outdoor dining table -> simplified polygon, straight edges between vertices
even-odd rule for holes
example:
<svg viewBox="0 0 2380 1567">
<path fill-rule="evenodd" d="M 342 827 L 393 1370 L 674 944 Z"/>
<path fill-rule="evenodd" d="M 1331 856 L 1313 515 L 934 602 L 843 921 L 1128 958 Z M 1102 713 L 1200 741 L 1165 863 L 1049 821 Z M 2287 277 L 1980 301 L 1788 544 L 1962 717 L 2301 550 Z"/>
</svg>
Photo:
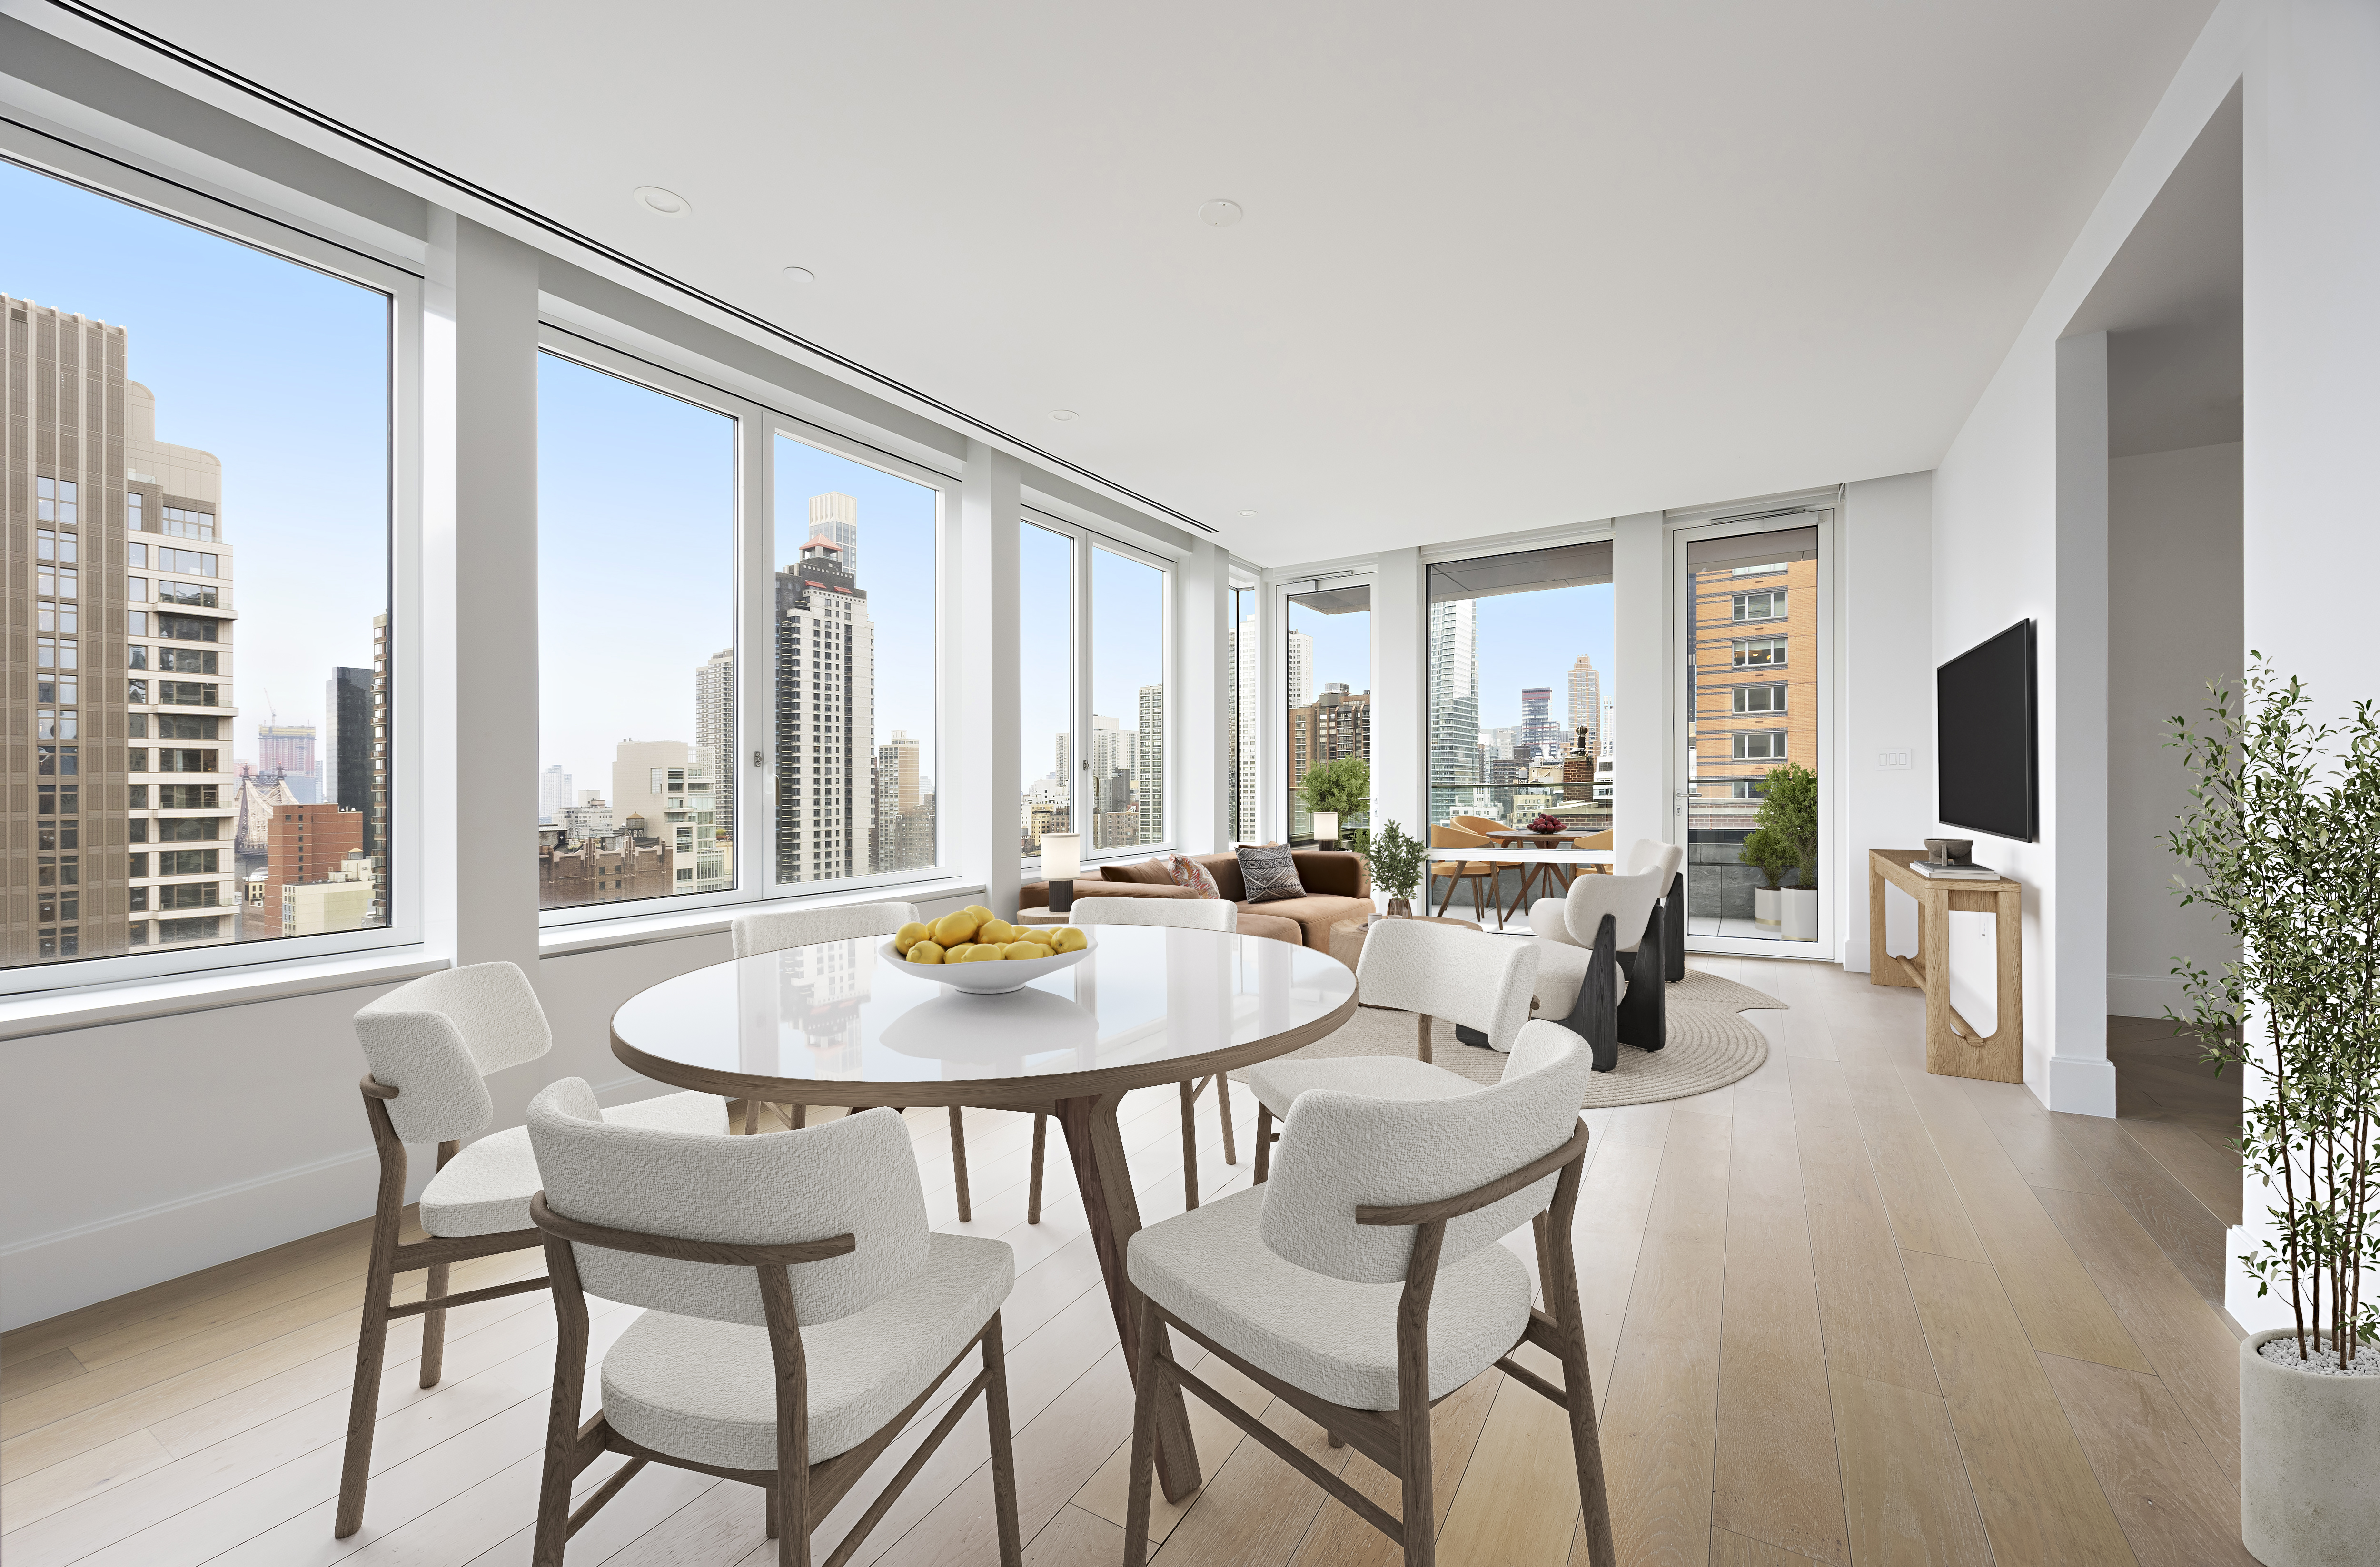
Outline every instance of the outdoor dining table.
<svg viewBox="0 0 2380 1567">
<path fill-rule="evenodd" d="M 934 981 L 935 968 L 904 962 L 881 937 L 818 944 L 711 965 L 663 981 L 631 996 L 613 1016 L 613 1054 L 639 1074 L 678 1087 L 775 1103 L 978 1107 L 1050 1114 L 1062 1129 L 1128 1368 L 1135 1362 L 1135 1319 L 1125 1271 L 1126 1247 L 1142 1223 L 1116 1114 L 1125 1092 L 1241 1068 L 1284 1055 L 1334 1031 L 1355 1012 L 1354 975 L 1330 955 L 1277 940 L 1218 932 L 1136 926 L 1098 926 L 1085 959 L 1006 994 L 972 994 Z M 1158 1472 L 1167 1498 L 1180 1501 L 1202 1482 L 1179 1388 L 1160 1392 Z"/>
</svg>

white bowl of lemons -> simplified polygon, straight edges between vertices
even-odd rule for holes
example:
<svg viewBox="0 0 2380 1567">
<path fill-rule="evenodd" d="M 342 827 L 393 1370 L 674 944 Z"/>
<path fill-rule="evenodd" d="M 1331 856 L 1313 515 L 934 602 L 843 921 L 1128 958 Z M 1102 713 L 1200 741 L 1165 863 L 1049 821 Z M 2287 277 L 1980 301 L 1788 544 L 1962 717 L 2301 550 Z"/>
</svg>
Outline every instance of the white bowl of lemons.
<svg viewBox="0 0 2380 1567">
<path fill-rule="evenodd" d="M 1077 964 L 1096 945 L 1087 934 L 1075 927 L 1016 926 L 1001 920 L 988 909 L 977 904 L 932 922 L 905 923 L 881 950 L 886 958 L 920 970 L 920 977 L 976 994 L 1003 994 L 1021 990 L 1034 979 Z"/>
</svg>

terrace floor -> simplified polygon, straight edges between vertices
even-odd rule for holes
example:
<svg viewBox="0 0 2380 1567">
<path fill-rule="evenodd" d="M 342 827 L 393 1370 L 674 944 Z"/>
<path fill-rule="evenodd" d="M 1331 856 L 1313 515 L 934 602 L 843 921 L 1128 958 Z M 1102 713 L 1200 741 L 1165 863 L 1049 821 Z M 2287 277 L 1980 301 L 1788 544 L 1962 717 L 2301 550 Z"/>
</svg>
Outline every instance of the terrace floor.
<svg viewBox="0 0 2380 1567">
<path fill-rule="evenodd" d="M 2237 1222 L 2236 1087 L 2210 1077 L 2159 1023 L 2111 1019 L 2122 1119 L 2050 1115 L 2023 1088 L 1930 1077 L 1922 1070 L 1918 995 L 1816 963 L 1697 957 L 1695 965 L 1782 996 L 1792 1010 L 1747 1013 L 1772 1043 L 1767 1065 L 1734 1086 L 1689 1101 L 1588 1114 L 1594 1135 L 1575 1236 L 1621 1561 L 1787 1567 L 1801 1563 L 2248 1562 L 2237 1541 L 2236 1335 L 2219 1310 L 2224 1223 Z M 330 1537 L 366 1238 L 358 1223 L 14 1332 L 0 1341 L 0 1550 L 11 1567 L 274 1563 L 525 1564 L 552 1361 L 552 1309 L 533 1295 L 454 1311 L 443 1383 L 422 1391 L 408 1372 L 419 1319 L 394 1327 L 366 1529 L 344 1543 Z M 1065 1160 L 1051 1160 L 1044 1223 L 1022 1224 L 1029 1121 L 992 1112 L 968 1114 L 977 1232 L 1014 1244 L 1020 1278 L 1005 1313 L 1027 1560 L 1045 1567 L 1121 1560 L 1130 1392 Z M 1559 1411 L 1491 1370 L 1437 1410 L 1439 1560 L 1449 1564 L 1583 1564 L 1574 1485 Z M 1397 1554 L 1355 1516 L 1193 1401 L 1207 1485 L 1185 1508 L 1160 1505 L 1163 1564 L 1280 1567 L 1393 1562 Z M 570 1544 L 574 1567 L 773 1562 L 758 1492 L 737 1484 L 650 1468 Z M 982 1417 L 970 1414 L 856 1559 L 891 1564 L 991 1562 Z M 1151 1223 L 1182 1206 L 1175 1099 L 1162 1089 L 1127 1103 L 1124 1133 Z M 1201 1370 L 1302 1449 L 1393 1508 L 1393 1481 L 1244 1380 Z M 945 1127 L 939 1110 L 910 1117 L 934 1220 L 954 1230 Z M 527 1253 L 458 1267 L 458 1292 L 540 1269 Z M 1233 1190 L 1248 1178 L 1207 1150 L 1207 1189 Z M 832 1541 L 880 1483 L 869 1478 L 819 1537 Z M 614 1308 L 595 1320 L 598 1352 L 631 1315 Z"/>
</svg>

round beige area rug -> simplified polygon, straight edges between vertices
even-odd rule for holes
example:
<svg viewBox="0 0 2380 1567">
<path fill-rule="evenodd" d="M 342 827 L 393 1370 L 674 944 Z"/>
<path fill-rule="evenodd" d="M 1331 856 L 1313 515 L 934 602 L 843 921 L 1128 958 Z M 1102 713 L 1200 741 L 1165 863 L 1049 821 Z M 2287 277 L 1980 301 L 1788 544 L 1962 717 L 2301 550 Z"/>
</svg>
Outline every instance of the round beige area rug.
<svg viewBox="0 0 2380 1567">
<path fill-rule="evenodd" d="M 1713 1091 L 1748 1076 L 1766 1061 L 1768 1045 L 1760 1031 L 1739 1014 L 1752 1008 L 1786 1009 L 1787 1003 L 1739 983 L 1690 969 L 1684 980 L 1670 985 L 1666 1000 L 1668 1043 L 1661 1051 L 1648 1052 L 1622 1043 L 1614 1070 L 1593 1075 L 1583 1108 L 1614 1107 L 1685 1098 Z M 1366 1055 L 1417 1056 L 1415 1031 L 1411 1014 L 1365 1006 L 1337 1031 L 1286 1056 L 1284 1060 Z M 1432 1057 L 1435 1064 L 1487 1086 L 1500 1080 L 1507 1056 L 1461 1043 L 1447 1019 L 1433 1019 Z"/>
</svg>

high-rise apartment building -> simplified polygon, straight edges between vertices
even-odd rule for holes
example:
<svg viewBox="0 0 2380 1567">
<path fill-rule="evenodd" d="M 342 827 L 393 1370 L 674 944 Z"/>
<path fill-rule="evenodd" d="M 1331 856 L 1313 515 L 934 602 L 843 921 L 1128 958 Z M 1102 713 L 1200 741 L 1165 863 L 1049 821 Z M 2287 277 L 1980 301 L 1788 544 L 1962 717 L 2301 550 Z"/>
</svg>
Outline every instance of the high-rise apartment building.
<svg viewBox="0 0 2380 1567">
<path fill-rule="evenodd" d="M 695 747 L 715 784 L 717 826 L 732 838 L 735 821 L 735 681 L 732 649 L 722 649 L 696 670 Z"/>
<path fill-rule="evenodd" d="M 1552 688 L 1524 688 L 1521 693 L 1522 721 L 1515 743 L 1528 748 L 1535 759 L 1549 760 L 1559 756 L 1562 748 L 1561 726 L 1552 714 Z"/>
<path fill-rule="evenodd" d="M 1305 633 L 1292 631 L 1287 637 L 1287 705 L 1293 708 L 1310 705 L 1314 699 L 1315 657 L 1312 637 Z"/>
<path fill-rule="evenodd" d="M 844 546 L 818 536 L 803 546 L 799 561 L 776 575 L 777 876 L 781 882 L 821 881 L 868 874 L 874 820 L 874 631 L 865 596 L 846 565 Z"/>
<path fill-rule="evenodd" d="M 1576 733 L 1583 726 L 1587 731 L 1587 756 L 1598 754 L 1602 704 L 1601 675 L 1587 655 L 1582 654 L 1575 660 L 1569 675 L 1567 722 L 1573 748 Z"/>
<path fill-rule="evenodd" d="M 875 750 L 872 784 L 873 808 L 870 870 L 879 873 L 930 867 L 936 859 L 932 795 L 924 792 L 920 771 L 921 745 L 905 731 L 896 730 Z"/>
<path fill-rule="evenodd" d="M 572 776 L 565 772 L 559 764 L 554 764 L 540 776 L 540 824 L 554 824 L 562 821 L 564 814 L 573 803 Z"/>
<path fill-rule="evenodd" d="M 258 768 L 261 776 L 288 779 L 294 792 L 303 800 L 310 791 L 298 780 L 313 780 L 317 768 L 317 729 L 313 724 L 265 724 L 257 726 Z"/>
<path fill-rule="evenodd" d="M 372 672 L 369 668 L 335 667 L 325 685 L 324 722 L 320 758 L 322 801 L 369 814 L 370 804 Z"/>
<path fill-rule="evenodd" d="M 630 832 L 632 821 L 643 822 L 642 835 L 667 850 L 665 891 L 674 893 L 726 891 L 734 883 L 729 845 L 720 840 L 715 782 L 698 750 L 682 741 L 638 741 L 625 739 L 616 745 L 612 776 L 611 809 L 615 831 Z"/>
<path fill-rule="evenodd" d="M 1293 791 L 1310 770 L 1327 762 L 1349 756 L 1369 757 L 1369 693 L 1352 693 L 1343 682 L 1329 682 L 1313 704 L 1291 710 L 1289 748 L 1290 785 Z"/>
<path fill-rule="evenodd" d="M 1 707 L 15 741 L 6 748 L 12 809 L 28 814 L 24 850 L 9 857 L 0 948 L 10 966 L 232 938 L 234 895 L 224 795 L 232 718 L 231 551 L 219 534 L 221 464 L 209 453 L 156 440 L 154 397 L 127 376 L 128 330 L 3 295 L 5 351 L 0 370 L 0 470 L 7 527 L 6 622 L 19 633 L 10 644 Z"/>
<path fill-rule="evenodd" d="M 389 916 L 391 736 L 391 634 L 388 616 L 382 614 L 374 616 L 371 690 L 370 805 L 366 813 L 364 847 L 370 862 L 373 890 L 372 924 L 385 925 Z"/>
<path fill-rule="evenodd" d="M 822 539 L 838 547 L 842 566 L 856 582 L 859 559 L 856 498 L 838 492 L 829 492 L 809 498 L 810 539 Z"/>
<path fill-rule="evenodd" d="M 1166 835 L 1166 732 L 1164 687 L 1160 683 L 1140 687 L 1138 694 L 1139 713 L 1134 753 L 1134 806 L 1137 820 L 1137 841 L 1146 845 L 1163 841 Z"/>
<path fill-rule="evenodd" d="M 1693 572 L 1690 642 L 1694 793 L 1698 799 L 1757 799 L 1766 772 L 1788 761 L 1814 768 L 1817 765 L 1816 565 L 1815 546 L 1803 558 L 1742 566 L 1722 565 Z"/>
<path fill-rule="evenodd" d="M 1429 607 L 1427 698 L 1429 706 L 1428 783 L 1434 789 L 1480 784 L 1481 756 L 1477 743 L 1479 707 L 1475 600 L 1465 598 L 1432 602 Z M 1433 799 L 1432 820 L 1441 820 Z"/>
<path fill-rule="evenodd" d="M 1260 816 L 1259 726 L 1263 711 L 1261 647 L 1257 617 L 1250 616 L 1232 632 L 1232 657 L 1234 673 L 1232 718 L 1236 743 L 1238 819 L 1228 825 L 1231 841 L 1248 841 L 1257 838 Z"/>
</svg>

